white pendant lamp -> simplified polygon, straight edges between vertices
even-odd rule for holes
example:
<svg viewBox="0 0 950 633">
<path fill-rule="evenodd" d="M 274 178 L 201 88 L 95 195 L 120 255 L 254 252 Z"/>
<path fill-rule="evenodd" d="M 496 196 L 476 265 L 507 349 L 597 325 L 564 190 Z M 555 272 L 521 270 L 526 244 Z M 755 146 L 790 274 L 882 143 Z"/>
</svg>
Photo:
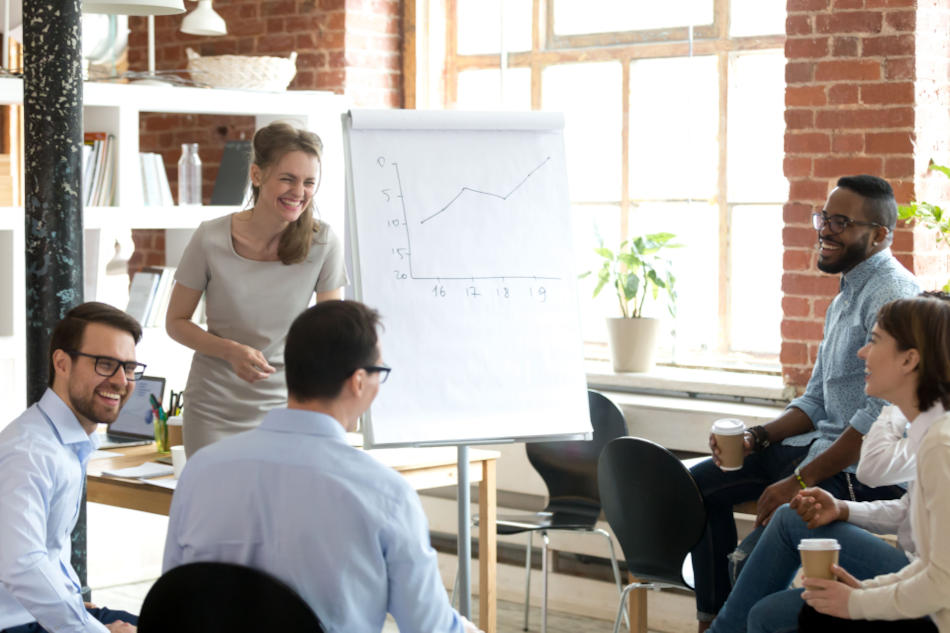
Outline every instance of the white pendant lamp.
<svg viewBox="0 0 950 633">
<path fill-rule="evenodd" d="M 83 12 L 90 13 L 121 14 L 136 16 L 159 15 L 168 15 L 182 13 L 186 10 L 182 0 L 83 0 L 82 7 Z"/>
<path fill-rule="evenodd" d="M 180 29 L 181 32 L 194 35 L 213 36 L 226 35 L 227 31 L 225 22 L 223 18 L 212 9 L 212 0 L 198 0 L 198 5 L 196 9 L 184 17 Z"/>
</svg>

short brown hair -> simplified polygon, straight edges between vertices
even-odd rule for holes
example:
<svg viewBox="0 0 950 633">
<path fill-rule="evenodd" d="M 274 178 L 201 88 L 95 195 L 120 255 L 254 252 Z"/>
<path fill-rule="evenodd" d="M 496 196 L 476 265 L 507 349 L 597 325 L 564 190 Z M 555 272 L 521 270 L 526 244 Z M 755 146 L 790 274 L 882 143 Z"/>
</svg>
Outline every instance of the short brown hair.
<svg viewBox="0 0 950 633">
<path fill-rule="evenodd" d="M 285 344 L 285 375 L 289 394 L 303 401 L 319 398 L 333 398 L 340 394 L 345 381 L 357 370 L 375 364 L 378 359 L 378 328 L 380 316 L 377 311 L 359 302 L 347 300 L 331 300 L 319 303 L 300 314 L 291 325 Z"/>
<path fill-rule="evenodd" d="M 301 151 L 316 157 L 321 165 L 323 144 L 318 135 L 307 130 L 300 129 L 288 123 L 276 121 L 260 129 L 255 133 L 253 141 L 253 163 L 264 172 L 291 151 Z M 305 261 L 315 234 L 319 228 L 319 224 L 315 219 L 313 198 L 297 220 L 289 224 L 282 232 L 278 246 L 278 257 L 284 265 Z M 260 194 L 260 187 L 252 183 L 252 201 L 256 204 Z"/>
<path fill-rule="evenodd" d="M 946 409 L 950 409 L 950 295 L 943 292 L 925 292 L 915 297 L 895 300 L 882 306 L 878 314 L 877 325 L 894 338 L 899 350 L 916 349 L 921 357 L 918 367 L 917 405 L 920 411 L 927 411 L 939 400 Z"/>
<path fill-rule="evenodd" d="M 100 323 L 129 333 L 137 345 L 142 338 L 142 328 L 136 319 L 125 312 L 105 303 L 97 302 L 87 302 L 72 308 L 54 328 L 50 342 L 48 361 L 49 367 L 49 376 L 48 385 L 52 388 L 55 376 L 55 371 L 53 363 L 53 353 L 58 349 L 66 351 L 78 350 L 82 343 L 84 332 L 89 323 Z"/>
</svg>

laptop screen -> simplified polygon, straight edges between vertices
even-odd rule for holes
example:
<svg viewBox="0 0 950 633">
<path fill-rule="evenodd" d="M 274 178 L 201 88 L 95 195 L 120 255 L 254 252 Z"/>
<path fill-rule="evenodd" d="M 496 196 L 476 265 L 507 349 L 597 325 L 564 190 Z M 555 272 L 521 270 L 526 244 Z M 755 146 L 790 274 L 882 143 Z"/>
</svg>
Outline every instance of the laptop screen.
<svg viewBox="0 0 950 633">
<path fill-rule="evenodd" d="M 162 404 L 165 384 L 165 378 L 144 376 L 136 382 L 133 392 L 121 410 L 119 415 L 115 422 L 108 427 L 107 434 L 112 437 L 150 439 L 154 437 L 152 422 L 153 414 L 148 395 L 154 395 L 158 402 Z"/>
</svg>

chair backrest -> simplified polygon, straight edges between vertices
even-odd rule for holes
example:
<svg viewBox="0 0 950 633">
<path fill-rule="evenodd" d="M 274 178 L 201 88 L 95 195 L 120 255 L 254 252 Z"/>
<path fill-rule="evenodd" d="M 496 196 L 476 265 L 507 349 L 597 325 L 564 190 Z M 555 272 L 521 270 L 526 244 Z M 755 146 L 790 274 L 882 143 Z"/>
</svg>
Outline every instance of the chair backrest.
<svg viewBox="0 0 950 633">
<path fill-rule="evenodd" d="M 303 599 L 288 585 L 268 574 L 257 569 L 228 563 L 212 562 L 198 562 L 176 567 L 160 577 L 148 592 L 141 609 L 138 627 L 139 633 L 257 633 L 261 631 L 288 631 L 314 633 L 324 633 L 318 618 Z"/>
<path fill-rule="evenodd" d="M 606 518 L 623 551 L 630 573 L 643 580 L 688 587 L 681 572 L 684 559 L 700 538 L 705 526 L 706 514 L 703 498 L 691 474 L 675 455 L 657 444 L 641 438 L 623 437 L 610 442 L 601 456 L 598 469 L 601 500 Z"/>
<path fill-rule="evenodd" d="M 589 406 L 594 438 L 589 441 L 557 441 L 530 443 L 526 444 L 526 451 L 529 461 L 545 482 L 549 495 L 548 511 L 557 512 L 582 513 L 596 518 L 600 513 L 600 500 L 597 481 L 597 462 L 603 449 L 612 439 L 626 435 L 627 427 L 623 413 L 615 403 L 599 392 L 588 390 Z"/>
</svg>

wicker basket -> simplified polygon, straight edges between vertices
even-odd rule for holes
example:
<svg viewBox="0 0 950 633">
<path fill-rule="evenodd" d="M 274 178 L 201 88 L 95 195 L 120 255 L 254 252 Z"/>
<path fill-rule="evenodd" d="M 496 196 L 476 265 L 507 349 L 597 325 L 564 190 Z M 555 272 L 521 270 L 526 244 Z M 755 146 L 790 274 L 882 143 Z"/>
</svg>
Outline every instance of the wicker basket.
<svg viewBox="0 0 950 633">
<path fill-rule="evenodd" d="M 188 69 L 194 81 L 207 84 L 215 88 L 239 89 L 267 91 L 284 91 L 296 74 L 296 52 L 292 52 L 288 58 L 261 56 L 222 55 L 202 57 L 191 48 L 187 48 Z"/>
</svg>

